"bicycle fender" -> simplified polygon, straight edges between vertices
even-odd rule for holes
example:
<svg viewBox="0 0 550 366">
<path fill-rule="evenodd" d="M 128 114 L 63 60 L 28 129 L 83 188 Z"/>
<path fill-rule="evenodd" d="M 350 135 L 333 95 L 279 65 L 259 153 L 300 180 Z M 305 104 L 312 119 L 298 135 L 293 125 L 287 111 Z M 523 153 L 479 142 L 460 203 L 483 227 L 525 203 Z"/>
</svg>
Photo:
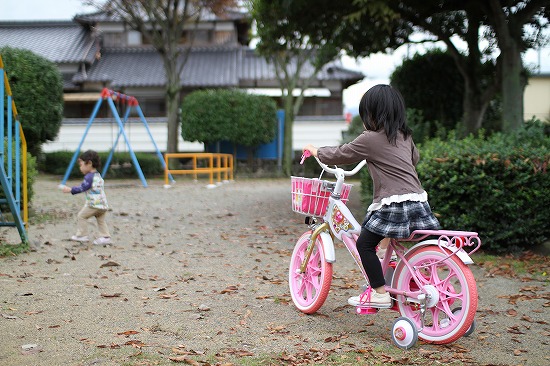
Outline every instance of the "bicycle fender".
<svg viewBox="0 0 550 366">
<path fill-rule="evenodd" d="M 475 263 L 468 254 L 467 252 L 460 248 L 456 253 L 456 255 L 464 264 L 469 265 Z M 430 239 L 418 243 L 408 250 L 408 252 L 416 250 L 418 248 L 430 245 L 438 246 L 438 239 Z M 440 246 L 447 248 L 452 251 L 456 251 L 456 246 L 450 244 L 446 241 L 441 240 L 439 243 Z"/>
<path fill-rule="evenodd" d="M 318 237 L 322 240 L 321 241 L 324 251 L 325 257 L 327 263 L 333 263 L 337 260 L 336 259 L 334 244 L 333 240 L 329 233 L 325 232 L 321 232 Z"/>
</svg>

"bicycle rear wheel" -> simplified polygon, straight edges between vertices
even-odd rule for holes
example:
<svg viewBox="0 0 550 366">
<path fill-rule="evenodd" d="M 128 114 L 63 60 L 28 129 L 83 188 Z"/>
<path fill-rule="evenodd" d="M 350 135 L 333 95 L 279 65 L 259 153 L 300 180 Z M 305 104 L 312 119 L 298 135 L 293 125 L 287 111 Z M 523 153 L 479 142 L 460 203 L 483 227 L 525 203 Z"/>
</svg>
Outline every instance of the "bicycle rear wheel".
<svg viewBox="0 0 550 366">
<path fill-rule="evenodd" d="M 421 314 L 417 303 L 407 301 L 403 295 L 397 296 L 399 310 L 401 314 L 413 320 L 419 330 L 419 338 L 429 343 L 444 344 L 453 342 L 464 335 L 470 328 L 474 319 L 477 308 L 478 297 L 475 279 L 470 269 L 456 255 L 446 258 L 449 252 L 443 250 L 436 246 L 427 246 L 405 255 L 420 282 L 420 287 L 414 279 L 410 270 L 402 261 L 397 265 L 392 283 L 394 288 L 406 291 L 418 291 L 419 287 L 428 290 L 435 298 L 427 309 L 424 318 L 424 326 L 422 330 Z"/>
<path fill-rule="evenodd" d="M 293 302 L 298 309 L 304 313 L 309 314 L 315 313 L 324 303 L 328 295 L 330 289 L 332 278 L 332 263 L 326 263 L 324 249 L 322 244 L 322 240 L 319 236 L 314 244 L 314 248 L 308 262 L 304 273 L 300 273 L 300 266 L 305 257 L 305 253 L 308 246 L 311 235 L 311 231 L 303 234 L 297 242 L 291 257 L 289 272 L 289 287 Z"/>
</svg>

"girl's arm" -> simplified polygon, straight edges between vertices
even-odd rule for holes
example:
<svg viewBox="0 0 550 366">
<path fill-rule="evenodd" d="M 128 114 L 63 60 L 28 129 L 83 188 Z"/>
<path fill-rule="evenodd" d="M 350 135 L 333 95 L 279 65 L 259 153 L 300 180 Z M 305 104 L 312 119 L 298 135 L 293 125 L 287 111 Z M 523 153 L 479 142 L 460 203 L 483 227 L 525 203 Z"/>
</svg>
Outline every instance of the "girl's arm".
<svg viewBox="0 0 550 366">
<path fill-rule="evenodd" d="M 83 181 L 80 186 L 75 186 L 71 188 L 70 192 L 72 195 L 84 192 L 88 190 L 92 187 L 93 181 L 94 173 L 90 173 L 86 174 Z"/>
</svg>

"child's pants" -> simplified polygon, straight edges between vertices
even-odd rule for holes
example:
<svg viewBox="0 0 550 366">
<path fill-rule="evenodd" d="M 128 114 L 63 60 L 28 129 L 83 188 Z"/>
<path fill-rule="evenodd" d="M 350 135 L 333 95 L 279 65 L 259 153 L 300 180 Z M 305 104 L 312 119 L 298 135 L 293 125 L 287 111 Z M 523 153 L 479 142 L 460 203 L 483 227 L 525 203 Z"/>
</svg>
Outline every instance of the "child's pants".
<svg viewBox="0 0 550 366">
<path fill-rule="evenodd" d="M 99 237 L 111 237 L 107 226 L 105 222 L 105 217 L 107 210 L 92 208 L 85 205 L 80 211 L 77 216 L 77 231 L 76 236 L 88 236 L 88 231 L 87 220 L 90 218 L 95 216 L 97 221 L 99 233 Z"/>
</svg>

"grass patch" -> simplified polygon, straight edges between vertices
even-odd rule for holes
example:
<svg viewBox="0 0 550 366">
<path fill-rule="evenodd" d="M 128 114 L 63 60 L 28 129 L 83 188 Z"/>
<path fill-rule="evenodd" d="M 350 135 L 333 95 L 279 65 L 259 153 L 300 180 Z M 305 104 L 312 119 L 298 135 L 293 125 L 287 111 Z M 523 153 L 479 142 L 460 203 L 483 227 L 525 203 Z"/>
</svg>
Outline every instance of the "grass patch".
<svg viewBox="0 0 550 366">
<path fill-rule="evenodd" d="M 29 246 L 28 242 L 23 242 L 19 244 L 15 244 L 15 245 L 3 243 L 0 242 L 0 257 L 15 256 L 29 251 Z"/>
</svg>

